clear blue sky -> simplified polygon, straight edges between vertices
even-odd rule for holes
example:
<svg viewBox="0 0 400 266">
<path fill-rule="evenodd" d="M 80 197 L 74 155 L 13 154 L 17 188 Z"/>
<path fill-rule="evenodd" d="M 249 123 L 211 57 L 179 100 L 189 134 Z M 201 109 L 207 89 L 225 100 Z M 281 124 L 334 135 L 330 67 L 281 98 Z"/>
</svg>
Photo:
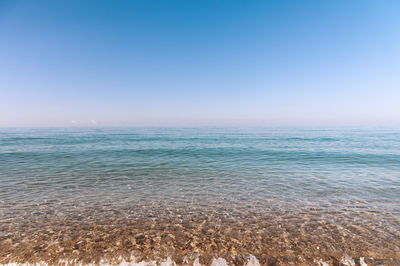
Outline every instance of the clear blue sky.
<svg viewBox="0 0 400 266">
<path fill-rule="evenodd" d="M 0 1 L 0 126 L 135 125 L 347 125 L 400 125 L 400 1 L 347 1 L 237 1 L 209 0 L 155 1 L 148 0 L 128 1 Z"/>
</svg>

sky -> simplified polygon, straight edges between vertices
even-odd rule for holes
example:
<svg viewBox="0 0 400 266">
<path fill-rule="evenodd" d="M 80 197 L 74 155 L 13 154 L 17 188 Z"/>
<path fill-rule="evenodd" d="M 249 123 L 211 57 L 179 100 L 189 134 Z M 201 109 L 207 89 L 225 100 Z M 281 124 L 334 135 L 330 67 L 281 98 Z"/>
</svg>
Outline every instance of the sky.
<svg viewBox="0 0 400 266">
<path fill-rule="evenodd" d="M 192 0 L 73 1 L 36 1 L 0 0 L 0 127 L 31 126 L 224 126 L 256 125 L 271 126 L 400 125 L 400 1 L 358 0 L 316 1 Z"/>
</svg>

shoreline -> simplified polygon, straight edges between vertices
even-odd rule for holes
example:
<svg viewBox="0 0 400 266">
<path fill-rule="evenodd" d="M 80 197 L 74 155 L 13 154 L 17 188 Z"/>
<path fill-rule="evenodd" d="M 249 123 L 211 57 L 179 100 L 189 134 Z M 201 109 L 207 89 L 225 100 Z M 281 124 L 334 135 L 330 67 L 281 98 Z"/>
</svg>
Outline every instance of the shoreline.
<svg viewBox="0 0 400 266">
<path fill-rule="evenodd" d="M 110 261 L 101 260 L 97 263 L 90 263 L 84 264 L 74 260 L 61 260 L 56 264 L 63 265 L 86 265 L 90 266 L 94 265 L 107 266 L 115 265 L 124 266 L 169 266 L 184 265 L 203 266 L 207 265 L 216 266 L 241 265 L 250 266 L 258 266 L 262 265 L 254 255 L 239 255 L 235 258 L 230 263 L 223 258 L 213 258 L 210 264 L 202 264 L 199 259 L 199 255 L 195 254 L 191 256 L 185 256 L 181 264 L 177 263 L 170 258 L 145 261 L 138 261 L 132 253 L 128 261 L 120 257 L 116 260 Z M 397 265 L 393 260 L 377 261 L 372 258 L 366 258 L 362 257 L 353 259 L 346 254 L 340 260 L 333 264 L 336 265 L 356 265 L 365 266 L 386 263 L 390 263 L 384 265 Z M 23 263 L 13 262 L 1 265 L 17 266 L 50 265 L 46 262 L 42 261 L 40 262 L 29 263 L 21 262 Z M 325 266 L 331 265 L 321 259 L 318 260 L 314 260 L 314 265 Z M 277 263 L 271 263 L 267 265 L 277 265 Z"/>
<path fill-rule="evenodd" d="M 353 258 L 345 253 L 341 258 L 328 258 L 328 260 L 319 259 L 315 259 L 312 261 L 304 261 L 299 264 L 292 264 L 295 262 L 283 262 L 271 257 L 268 261 L 259 261 L 256 257 L 251 254 L 247 255 L 239 254 L 235 256 L 231 255 L 228 259 L 221 257 L 214 257 L 202 260 L 200 254 L 192 253 L 186 255 L 179 261 L 174 261 L 171 257 L 161 258 L 157 258 L 146 260 L 137 259 L 132 251 L 130 256 L 124 258 L 120 256 L 117 258 L 103 258 L 97 261 L 87 262 L 83 262 L 78 259 L 63 259 L 47 261 L 12 261 L 4 263 L 0 263 L 0 265 L 21 266 L 48 265 L 86 265 L 95 266 L 93 265 L 106 266 L 116 265 L 125 266 L 170 266 L 183 265 L 204 266 L 208 265 L 215 266 L 241 265 L 248 266 L 273 265 L 316 265 L 320 266 L 339 265 L 352 266 L 358 265 L 362 266 L 375 265 L 400 265 L 400 262 L 393 259 L 394 258 L 384 259 L 375 259 L 371 257 L 365 258 L 366 257 Z"/>
<path fill-rule="evenodd" d="M 352 215 L 354 225 L 348 222 L 349 217 L 341 217 L 336 214 L 327 215 L 323 212 L 313 213 L 253 213 L 253 216 L 233 217 L 216 216 L 210 212 L 204 211 L 185 215 L 175 214 L 169 217 L 162 216 L 145 219 L 137 219 L 123 218 L 121 213 L 117 216 L 106 218 L 98 216 L 68 216 L 61 218 L 49 217 L 26 221 L 17 225 L 12 219 L 6 225 L 3 221 L 0 228 L 3 233 L 0 239 L 0 264 L 21 263 L 47 263 L 51 265 L 61 264 L 104 265 L 201 265 L 257 265 L 346 265 L 343 261 L 355 261 L 347 265 L 360 265 L 363 260 L 368 265 L 400 265 L 400 256 L 397 233 L 381 227 L 362 216 Z M 364 218 L 365 226 L 355 226 L 354 224 L 361 223 L 360 216 Z"/>
</svg>

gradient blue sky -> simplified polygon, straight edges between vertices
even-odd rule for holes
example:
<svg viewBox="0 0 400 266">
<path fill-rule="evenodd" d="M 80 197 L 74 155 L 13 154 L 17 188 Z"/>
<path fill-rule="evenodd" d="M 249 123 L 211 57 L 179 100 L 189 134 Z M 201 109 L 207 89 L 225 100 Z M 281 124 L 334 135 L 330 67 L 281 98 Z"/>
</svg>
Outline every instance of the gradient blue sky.
<svg viewBox="0 0 400 266">
<path fill-rule="evenodd" d="M 234 1 L 210 0 L 192 1 L 153 1 L 149 0 L 127 1 L 0 1 L 0 126 L 137 125 L 141 126 L 154 125 L 345 125 L 400 125 L 400 1 Z"/>
</svg>

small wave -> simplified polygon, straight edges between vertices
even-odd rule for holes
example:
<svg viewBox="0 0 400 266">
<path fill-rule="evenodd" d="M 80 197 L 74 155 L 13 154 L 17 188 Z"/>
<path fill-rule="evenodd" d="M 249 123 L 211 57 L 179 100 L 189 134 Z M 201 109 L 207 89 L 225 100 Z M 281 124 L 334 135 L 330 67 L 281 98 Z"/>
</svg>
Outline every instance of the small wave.
<svg viewBox="0 0 400 266">
<path fill-rule="evenodd" d="M 144 261 L 137 261 L 136 257 L 132 253 L 130 260 L 127 261 L 121 258 L 118 259 L 116 263 L 106 261 L 102 259 L 98 264 L 93 263 L 85 264 L 79 262 L 75 260 L 59 260 L 59 264 L 66 265 L 94 266 L 96 265 L 105 266 L 111 266 L 115 265 L 124 266 L 177 266 L 178 264 L 169 257 L 165 259 L 158 262 L 154 260 Z M 46 266 L 51 264 L 45 262 L 27 263 L 23 263 L 11 262 L 13 263 L 3 264 L 1 265 L 14 266 Z M 226 266 L 231 265 L 223 258 L 214 258 L 209 266 Z M 260 264 L 256 257 L 252 255 L 249 255 L 246 263 L 245 262 L 245 266 L 260 266 Z M 204 265 L 200 263 L 198 255 L 191 264 L 189 259 L 186 256 L 183 261 L 183 265 L 204 266 Z"/>
<path fill-rule="evenodd" d="M 120 257 L 116 263 L 108 262 L 101 260 L 98 264 L 93 263 L 85 264 L 79 262 L 75 260 L 60 260 L 59 263 L 65 265 L 69 265 L 92 266 L 96 265 L 105 266 L 111 266 L 115 265 L 124 266 L 177 266 L 178 264 L 169 257 L 165 259 L 158 262 L 156 260 L 142 261 L 138 261 L 134 255 L 132 254 L 130 259 L 127 261 Z M 15 266 L 43 266 L 50 264 L 45 262 L 27 263 L 21 263 L 14 262 L 6 264 L 2 264 L 0 265 Z M 340 262 L 344 265 L 349 266 L 353 266 L 357 265 L 354 259 L 346 254 L 345 253 Z M 209 266 L 229 266 L 230 264 L 223 258 L 214 258 Z M 190 260 L 187 256 L 183 260 L 183 265 L 204 266 L 199 260 L 199 256 L 197 255 L 194 260 L 195 261 L 190 262 Z M 248 266 L 260 266 L 258 259 L 252 255 L 247 256 L 247 262 L 243 265 Z M 321 259 L 317 260 L 314 260 L 315 265 L 322 266 L 330 266 L 330 264 Z M 365 262 L 364 257 L 359 257 L 359 266 L 368 266 Z"/>
<path fill-rule="evenodd" d="M 336 138 L 326 137 L 309 138 L 305 137 L 289 137 L 282 140 L 291 141 L 296 141 L 313 142 L 331 142 L 338 141 L 340 140 Z"/>
<path fill-rule="evenodd" d="M 355 260 L 351 258 L 351 257 L 346 254 L 345 253 L 341 260 L 340 263 L 346 266 L 356 266 L 356 264 Z M 325 262 L 321 259 L 313 261 L 319 266 L 329 266 L 331 265 L 326 262 Z M 368 266 L 365 262 L 364 257 L 360 257 L 359 260 L 359 265 L 362 266 Z"/>
</svg>

